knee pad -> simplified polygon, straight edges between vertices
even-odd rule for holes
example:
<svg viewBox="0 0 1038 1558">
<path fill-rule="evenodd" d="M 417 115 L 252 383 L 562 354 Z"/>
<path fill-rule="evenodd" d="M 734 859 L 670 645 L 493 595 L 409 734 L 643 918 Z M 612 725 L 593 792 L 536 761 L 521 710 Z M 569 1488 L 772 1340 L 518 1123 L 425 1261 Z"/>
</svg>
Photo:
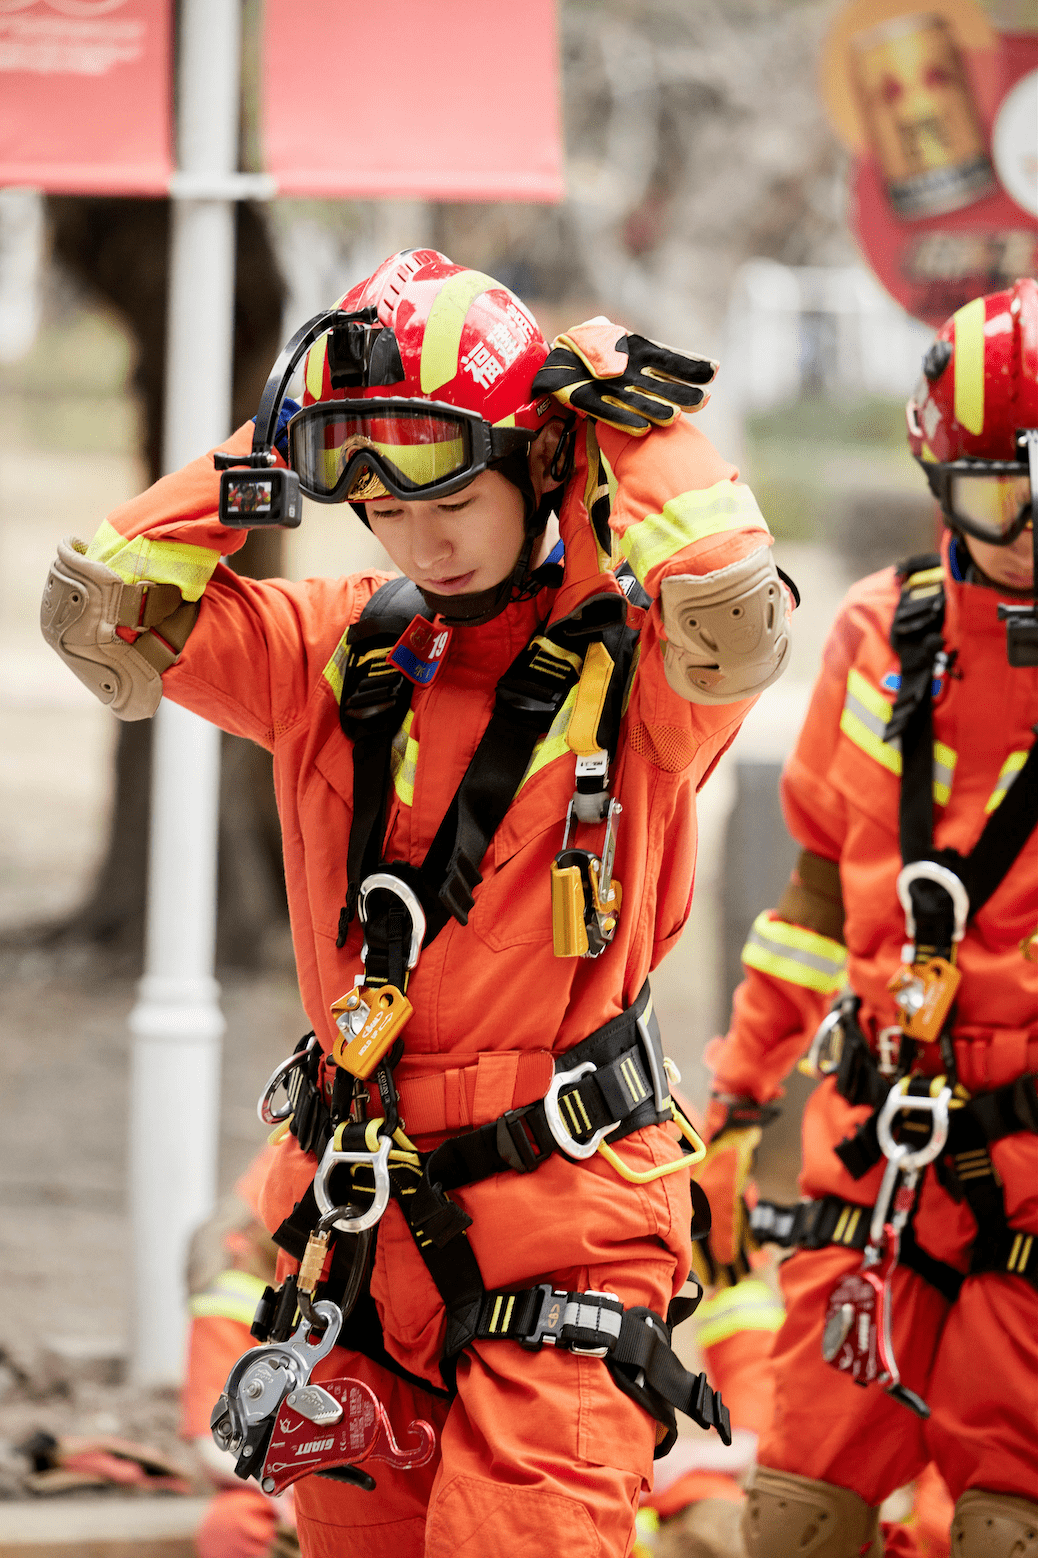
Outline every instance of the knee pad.
<svg viewBox="0 0 1038 1558">
<path fill-rule="evenodd" d="M 850 1490 L 790 1473 L 758 1467 L 748 1494 L 742 1522 L 742 1534 L 748 1558 L 857 1558 L 864 1553 L 870 1558 L 881 1558 L 882 1544 L 879 1536 L 878 1511 Z"/>
<path fill-rule="evenodd" d="M 1038 1504 L 1023 1498 L 971 1488 L 957 1500 L 951 1531 L 951 1558 L 1038 1558 Z"/>
<path fill-rule="evenodd" d="M 162 695 L 162 673 L 176 662 L 198 613 L 198 603 L 184 603 L 178 587 L 146 581 L 128 585 L 106 566 L 86 556 L 87 546 L 71 537 L 60 544 L 45 589 L 41 610 L 42 635 L 82 682 L 122 720 L 137 720 L 153 716 Z M 119 634 L 119 628 L 136 630 L 137 638 L 130 644 Z M 161 635 L 151 630 L 161 626 Z"/>
</svg>

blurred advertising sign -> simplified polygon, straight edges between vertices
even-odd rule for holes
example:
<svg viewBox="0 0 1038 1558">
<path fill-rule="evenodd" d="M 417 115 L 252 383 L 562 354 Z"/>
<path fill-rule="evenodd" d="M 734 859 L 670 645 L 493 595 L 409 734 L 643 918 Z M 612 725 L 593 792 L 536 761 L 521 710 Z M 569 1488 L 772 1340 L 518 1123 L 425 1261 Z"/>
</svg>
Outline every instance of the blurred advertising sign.
<svg viewBox="0 0 1038 1558">
<path fill-rule="evenodd" d="M 852 152 L 850 222 L 869 264 L 884 286 L 914 316 L 936 327 L 971 297 L 1003 288 L 1020 276 L 1038 274 L 1038 29 L 1006 13 L 1000 30 L 973 0 L 853 0 L 838 15 L 823 46 L 822 91 L 833 124 Z"/>
<path fill-rule="evenodd" d="M 395 0 L 392 6 L 357 0 L 266 0 L 262 87 L 264 164 L 284 195 L 479 200 L 560 201 L 563 192 L 557 0 L 526 0 L 521 8 L 482 0 Z"/>
<path fill-rule="evenodd" d="M 171 162 L 172 0 L 0 0 L 0 183 L 71 194 L 166 194 Z"/>
</svg>

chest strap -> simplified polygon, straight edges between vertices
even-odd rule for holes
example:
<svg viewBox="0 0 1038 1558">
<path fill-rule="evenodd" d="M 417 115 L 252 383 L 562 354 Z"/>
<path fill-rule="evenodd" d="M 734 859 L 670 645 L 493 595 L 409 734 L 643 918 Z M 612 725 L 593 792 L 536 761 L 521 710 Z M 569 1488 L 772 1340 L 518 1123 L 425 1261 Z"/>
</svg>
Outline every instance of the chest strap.
<svg viewBox="0 0 1038 1558">
<path fill-rule="evenodd" d="M 388 804 L 392 742 L 411 700 L 411 684 L 386 658 L 411 616 L 417 589 L 400 579 L 378 590 L 348 634 L 339 723 L 354 745 L 354 811 L 348 851 L 346 903 L 340 915 L 338 946 L 343 946 L 354 916 L 362 881 L 378 869 L 398 872 L 417 893 L 426 917 L 425 946 L 430 944 L 452 916 L 465 925 L 481 878 L 480 866 L 489 845 L 514 798 L 538 740 L 547 733 L 579 675 L 590 644 L 604 643 L 615 666 L 599 729 L 599 739 L 612 757 L 617 743 L 624 688 L 638 637 L 627 625 L 624 595 L 610 592 L 589 597 L 571 615 L 532 638 L 497 684 L 493 714 L 420 868 L 380 864 Z M 399 606 L 407 601 L 406 619 Z"/>
</svg>

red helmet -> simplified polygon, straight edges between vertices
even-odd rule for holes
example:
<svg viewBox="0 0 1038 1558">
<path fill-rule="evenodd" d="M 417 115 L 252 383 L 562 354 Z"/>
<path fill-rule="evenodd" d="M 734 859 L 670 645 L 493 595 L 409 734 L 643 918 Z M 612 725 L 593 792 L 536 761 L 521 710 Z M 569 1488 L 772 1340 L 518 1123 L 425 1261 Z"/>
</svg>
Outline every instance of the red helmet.
<svg viewBox="0 0 1038 1558">
<path fill-rule="evenodd" d="M 483 273 L 458 266 L 433 249 L 417 249 L 392 255 L 367 279 L 350 289 L 336 305 L 342 313 L 358 316 L 370 310 L 372 331 L 391 333 L 397 350 L 394 358 L 390 341 L 374 342 L 365 383 L 336 384 L 329 358 L 327 334 L 315 343 L 306 357 L 304 405 L 342 398 L 379 398 L 388 394 L 434 401 L 475 412 L 491 425 L 520 427 L 535 432 L 552 416 L 551 397 L 532 397 L 532 381 L 550 349 L 527 308 L 509 289 Z"/>
<path fill-rule="evenodd" d="M 907 407 L 909 445 L 925 471 L 950 525 L 989 543 L 1009 544 L 1030 520 L 1031 501 L 1027 450 L 1022 435 L 1038 428 L 1038 282 L 1021 279 L 1009 290 L 978 298 L 960 308 L 942 327 L 923 361 L 923 380 Z"/>
<path fill-rule="evenodd" d="M 321 502 L 362 501 L 386 495 L 435 497 L 456 491 L 487 467 L 497 467 L 523 491 L 529 520 L 536 506 L 526 460 L 533 437 L 555 412 L 551 397 L 533 397 L 532 382 L 550 350 L 532 317 L 517 297 L 490 277 L 455 265 L 434 250 L 411 250 L 392 256 L 370 277 L 345 294 L 305 357 L 303 407 L 289 424 L 290 462 L 307 494 Z"/>
</svg>

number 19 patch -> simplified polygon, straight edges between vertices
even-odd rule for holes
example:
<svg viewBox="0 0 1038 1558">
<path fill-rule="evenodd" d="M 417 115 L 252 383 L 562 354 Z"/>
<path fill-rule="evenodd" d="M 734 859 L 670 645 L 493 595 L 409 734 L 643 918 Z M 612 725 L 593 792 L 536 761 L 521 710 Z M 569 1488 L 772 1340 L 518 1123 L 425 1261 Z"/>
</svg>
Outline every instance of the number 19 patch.
<svg viewBox="0 0 1038 1558">
<path fill-rule="evenodd" d="M 429 686 L 439 669 L 448 648 L 452 631 L 451 627 L 437 627 L 420 615 L 416 615 L 387 657 L 406 677 L 420 687 Z"/>
</svg>

